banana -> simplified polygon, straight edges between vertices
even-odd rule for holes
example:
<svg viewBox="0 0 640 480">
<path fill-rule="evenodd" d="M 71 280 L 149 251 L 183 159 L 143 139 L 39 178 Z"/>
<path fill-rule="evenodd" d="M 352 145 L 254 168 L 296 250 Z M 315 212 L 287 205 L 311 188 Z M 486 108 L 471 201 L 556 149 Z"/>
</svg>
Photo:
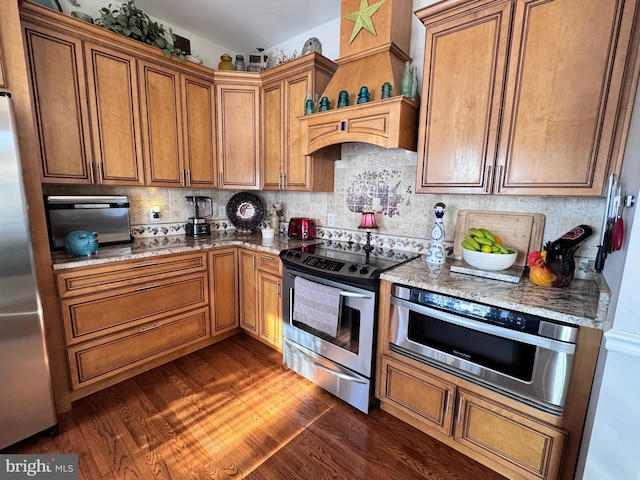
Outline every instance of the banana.
<svg viewBox="0 0 640 480">
<path fill-rule="evenodd" d="M 474 237 L 484 238 L 485 236 L 483 232 L 480 229 L 471 227 L 473 228 L 469 228 L 468 233 L 470 235 Z"/>
<path fill-rule="evenodd" d="M 479 244 L 484 245 L 482 244 L 491 246 L 495 243 L 494 242 L 486 238 L 482 237 L 473 236 L 474 240 L 478 242 Z"/>
<path fill-rule="evenodd" d="M 499 249 L 500 253 L 505 254 L 509 253 L 509 252 L 505 247 L 500 244 L 496 242 L 495 245 Z"/>
<path fill-rule="evenodd" d="M 473 246 L 476 250 L 480 249 L 480 245 L 471 235 L 467 235 L 464 239 L 466 242 Z"/>
<path fill-rule="evenodd" d="M 484 237 L 492 241 L 493 242 L 495 242 L 495 238 L 492 233 L 488 230 L 483 228 L 478 229 L 484 234 Z"/>
<path fill-rule="evenodd" d="M 462 240 L 461 244 L 463 248 L 473 251 L 479 251 L 480 249 L 475 247 L 469 243 L 465 240 Z"/>
<path fill-rule="evenodd" d="M 490 248 L 492 249 L 492 253 L 501 253 L 499 247 L 496 245 L 494 245 Z"/>
</svg>

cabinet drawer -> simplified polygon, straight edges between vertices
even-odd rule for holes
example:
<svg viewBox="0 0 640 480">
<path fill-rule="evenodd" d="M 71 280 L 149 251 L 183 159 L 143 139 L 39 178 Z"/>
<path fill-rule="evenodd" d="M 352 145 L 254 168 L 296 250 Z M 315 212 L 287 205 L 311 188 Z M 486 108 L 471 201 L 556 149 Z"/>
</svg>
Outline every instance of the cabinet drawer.
<svg viewBox="0 0 640 480">
<path fill-rule="evenodd" d="M 258 269 L 266 271 L 280 275 L 282 275 L 282 264 L 279 257 L 277 256 L 261 253 L 257 253 L 258 265 Z"/>
<path fill-rule="evenodd" d="M 200 254 L 176 255 L 168 255 L 123 262 L 118 262 L 97 266 L 69 270 L 56 274 L 56 280 L 59 297 L 64 298 L 138 284 L 146 282 L 153 276 L 153 281 L 174 276 L 203 271 L 207 268 L 205 252 Z"/>
<path fill-rule="evenodd" d="M 564 431 L 519 413 L 464 390 L 459 390 L 458 418 L 454 433 L 455 440 L 466 446 L 503 464 L 507 464 L 527 478 L 536 479 L 556 479 L 561 465 L 566 435 Z"/>
<path fill-rule="evenodd" d="M 204 273 L 167 279 L 86 296 L 65 299 L 60 302 L 67 345 L 89 340 L 102 335 L 109 334 L 165 316 L 170 313 L 179 313 L 198 307 L 208 307 L 208 284 L 206 272 Z"/>
<path fill-rule="evenodd" d="M 427 422 L 428 426 L 447 435 L 451 435 L 452 417 L 450 413 L 455 393 L 456 386 L 399 363 L 382 357 L 382 392 L 383 400 L 391 402 L 398 408 L 412 417 L 422 422 Z"/>
<path fill-rule="evenodd" d="M 130 329 L 92 341 L 68 348 L 67 353 L 71 374 L 72 389 L 76 389 L 114 375 L 123 371 L 207 338 L 210 332 L 208 308 L 202 308 L 185 314 L 144 324 L 134 329 Z"/>
</svg>

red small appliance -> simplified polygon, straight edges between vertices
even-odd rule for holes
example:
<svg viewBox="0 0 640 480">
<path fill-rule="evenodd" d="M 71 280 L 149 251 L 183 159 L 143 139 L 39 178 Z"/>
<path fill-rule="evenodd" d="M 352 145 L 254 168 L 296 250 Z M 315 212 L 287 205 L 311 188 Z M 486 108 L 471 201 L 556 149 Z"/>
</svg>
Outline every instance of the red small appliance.
<svg viewBox="0 0 640 480">
<path fill-rule="evenodd" d="M 316 236 L 316 231 L 315 222 L 313 219 L 305 218 L 301 218 L 291 218 L 289 224 L 288 231 L 288 235 L 290 238 L 301 239 L 314 239 Z"/>
</svg>

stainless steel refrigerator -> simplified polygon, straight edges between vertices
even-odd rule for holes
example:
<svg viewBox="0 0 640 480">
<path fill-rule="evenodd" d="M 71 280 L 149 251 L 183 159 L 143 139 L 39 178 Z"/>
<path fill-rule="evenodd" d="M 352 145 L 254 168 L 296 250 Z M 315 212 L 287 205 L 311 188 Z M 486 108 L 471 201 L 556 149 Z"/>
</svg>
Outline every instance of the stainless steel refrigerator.
<svg viewBox="0 0 640 480">
<path fill-rule="evenodd" d="M 43 315 L 36 280 L 31 240 L 12 102 L 9 94 L 0 92 L 0 450 L 32 435 L 45 430 L 55 431 L 57 422 L 44 336 Z"/>
</svg>

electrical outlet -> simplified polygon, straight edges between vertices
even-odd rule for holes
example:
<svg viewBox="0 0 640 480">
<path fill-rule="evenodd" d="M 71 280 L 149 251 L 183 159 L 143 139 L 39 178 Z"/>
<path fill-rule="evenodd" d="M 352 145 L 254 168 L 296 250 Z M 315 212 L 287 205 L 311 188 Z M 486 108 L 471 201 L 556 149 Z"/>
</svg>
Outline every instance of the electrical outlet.
<svg viewBox="0 0 640 480">
<path fill-rule="evenodd" d="M 226 217 L 226 207 L 224 206 L 219 206 L 219 214 L 218 214 L 220 218 L 222 218 Z"/>
<path fill-rule="evenodd" d="M 159 207 L 152 207 L 150 210 L 150 220 L 152 221 L 156 221 L 160 220 L 161 213 Z"/>
<path fill-rule="evenodd" d="M 327 227 L 334 227 L 335 223 L 335 215 L 332 213 L 328 213 L 327 216 Z"/>
</svg>

